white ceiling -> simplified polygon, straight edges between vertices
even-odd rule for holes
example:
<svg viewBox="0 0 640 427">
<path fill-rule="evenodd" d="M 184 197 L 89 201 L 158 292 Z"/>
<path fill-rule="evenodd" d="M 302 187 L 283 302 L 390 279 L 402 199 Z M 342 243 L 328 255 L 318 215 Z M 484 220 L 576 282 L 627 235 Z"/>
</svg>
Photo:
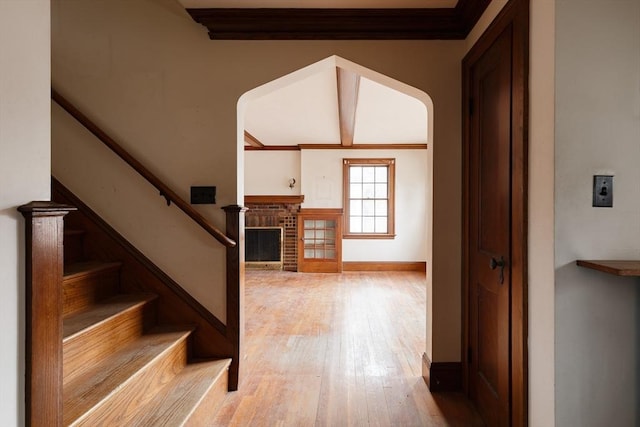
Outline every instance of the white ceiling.
<svg viewBox="0 0 640 427">
<path fill-rule="evenodd" d="M 186 8 L 454 8 L 459 0 L 179 0 L 182 5 Z"/>
<path fill-rule="evenodd" d="M 270 93 L 248 103 L 245 116 L 245 129 L 252 135 L 265 145 L 331 144 L 340 145 L 340 136 L 338 107 L 336 68 L 329 68 L 318 72 L 302 80 Z M 396 143 L 427 144 L 427 109 L 421 101 L 391 88 L 361 77 L 358 97 L 353 144 L 392 144 Z"/>
</svg>

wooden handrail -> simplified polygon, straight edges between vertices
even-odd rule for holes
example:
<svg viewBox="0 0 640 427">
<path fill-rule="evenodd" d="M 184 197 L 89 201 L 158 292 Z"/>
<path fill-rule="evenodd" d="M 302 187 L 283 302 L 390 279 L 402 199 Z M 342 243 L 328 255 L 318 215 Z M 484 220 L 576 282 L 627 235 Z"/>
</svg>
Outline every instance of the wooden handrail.
<svg viewBox="0 0 640 427">
<path fill-rule="evenodd" d="M 168 204 L 172 202 L 206 231 L 226 247 L 232 247 L 236 246 L 236 242 L 228 237 L 213 225 L 202 215 L 179 196 L 156 176 L 130 154 L 121 146 L 54 89 L 51 89 L 51 98 L 109 148 L 143 177 L 160 192 L 160 195 L 166 199 Z"/>
</svg>

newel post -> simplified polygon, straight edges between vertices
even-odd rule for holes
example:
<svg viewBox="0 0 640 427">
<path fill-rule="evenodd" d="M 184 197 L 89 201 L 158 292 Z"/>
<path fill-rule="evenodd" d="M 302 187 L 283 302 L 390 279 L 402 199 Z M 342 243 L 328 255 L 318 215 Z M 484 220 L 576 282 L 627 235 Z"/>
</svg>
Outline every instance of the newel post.
<svg viewBox="0 0 640 427">
<path fill-rule="evenodd" d="M 226 235 L 237 243 L 234 247 L 227 247 L 226 265 L 227 295 L 227 336 L 233 347 L 232 361 L 229 370 L 229 391 L 237 390 L 240 377 L 240 362 L 243 349 L 244 331 L 244 278 L 245 274 L 244 243 L 244 215 L 247 208 L 237 205 L 230 205 L 222 208 L 226 213 Z"/>
<path fill-rule="evenodd" d="M 25 219 L 25 226 L 26 320 L 26 334 L 25 351 L 26 355 L 25 378 L 25 417 L 27 426 L 62 426 L 62 390 L 63 378 L 62 349 L 62 315 L 63 305 L 62 290 L 63 268 L 63 217 L 75 208 L 71 206 L 45 201 L 29 203 L 18 208 Z"/>
</svg>

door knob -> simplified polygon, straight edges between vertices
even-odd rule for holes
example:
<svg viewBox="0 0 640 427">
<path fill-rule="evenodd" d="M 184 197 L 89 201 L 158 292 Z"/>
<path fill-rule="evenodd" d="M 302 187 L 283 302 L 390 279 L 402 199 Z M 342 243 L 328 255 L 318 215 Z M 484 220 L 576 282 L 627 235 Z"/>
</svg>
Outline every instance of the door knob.
<svg viewBox="0 0 640 427">
<path fill-rule="evenodd" d="M 494 270 L 499 267 L 500 268 L 499 283 L 503 285 L 504 279 L 504 273 L 505 261 L 502 255 L 499 260 L 496 260 L 493 256 L 490 260 L 490 266 L 491 270 Z"/>
</svg>

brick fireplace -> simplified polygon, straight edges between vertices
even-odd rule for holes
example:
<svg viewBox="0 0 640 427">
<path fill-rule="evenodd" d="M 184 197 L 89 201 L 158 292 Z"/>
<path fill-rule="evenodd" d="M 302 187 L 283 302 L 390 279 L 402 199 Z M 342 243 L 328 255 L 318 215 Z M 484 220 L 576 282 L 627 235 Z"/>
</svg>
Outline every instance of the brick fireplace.
<svg viewBox="0 0 640 427">
<path fill-rule="evenodd" d="M 281 227 L 283 230 L 283 270 L 288 271 L 297 271 L 297 248 L 298 244 L 297 227 L 297 218 L 301 205 L 304 200 L 304 196 L 268 195 L 246 195 L 244 201 L 245 205 L 248 209 L 245 215 L 245 227 Z"/>
</svg>

